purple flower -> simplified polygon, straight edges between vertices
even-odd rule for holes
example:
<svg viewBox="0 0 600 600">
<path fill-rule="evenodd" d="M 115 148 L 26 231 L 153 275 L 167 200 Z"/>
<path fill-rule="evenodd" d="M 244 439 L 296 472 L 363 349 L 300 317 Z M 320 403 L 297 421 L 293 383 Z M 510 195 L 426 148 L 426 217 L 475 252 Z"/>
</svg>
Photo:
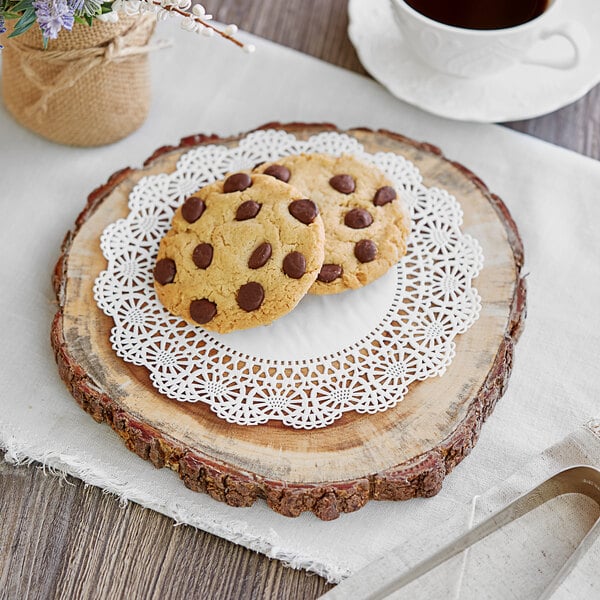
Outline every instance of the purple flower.
<svg viewBox="0 0 600 600">
<path fill-rule="evenodd" d="M 0 16 L 0 34 L 1 34 L 6 32 L 5 21 L 4 17 L 1 13 Z M 0 51 L 3 47 L 0 43 Z"/>
<path fill-rule="evenodd" d="M 74 7 L 66 0 L 38 0 L 32 3 L 36 14 L 36 19 L 45 38 L 50 39 L 56 39 L 61 29 L 71 30 L 74 23 Z"/>
</svg>

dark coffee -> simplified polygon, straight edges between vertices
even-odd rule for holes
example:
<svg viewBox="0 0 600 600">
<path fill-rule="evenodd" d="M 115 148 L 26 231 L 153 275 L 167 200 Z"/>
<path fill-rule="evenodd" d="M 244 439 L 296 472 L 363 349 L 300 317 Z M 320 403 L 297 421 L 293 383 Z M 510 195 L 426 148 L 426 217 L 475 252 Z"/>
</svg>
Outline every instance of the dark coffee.
<svg viewBox="0 0 600 600">
<path fill-rule="evenodd" d="M 423 15 L 438 22 L 452 26 L 461 28 L 482 30 L 501 29 L 517 26 L 527 22 L 541 15 L 549 6 L 551 0 L 405 0 L 408 5 Z"/>
</svg>

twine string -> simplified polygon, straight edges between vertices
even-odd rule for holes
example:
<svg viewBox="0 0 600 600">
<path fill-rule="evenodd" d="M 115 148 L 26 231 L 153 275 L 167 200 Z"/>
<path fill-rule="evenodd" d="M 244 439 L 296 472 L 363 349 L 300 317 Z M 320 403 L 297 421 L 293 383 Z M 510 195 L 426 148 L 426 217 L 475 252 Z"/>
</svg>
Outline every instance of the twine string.
<svg viewBox="0 0 600 600">
<path fill-rule="evenodd" d="M 79 49 L 65 50 L 47 50 L 31 47 L 19 42 L 17 37 L 12 39 L 10 47 L 18 56 L 22 73 L 40 92 L 40 96 L 29 105 L 22 109 L 27 116 L 35 116 L 39 119 L 47 112 L 49 100 L 57 93 L 69 89 L 92 70 L 98 67 L 126 60 L 130 57 L 144 55 L 171 46 L 170 42 L 162 40 L 152 44 L 145 43 L 141 45 L 130 40 L 139 35 L 143 28 L 148 29 L 148 38 L 154 25 L 139 19 L 128 30 L 97 46 Z M 50 64 L 59 67 L 58 73 L 49 81 L 44 79 L 36 69 L 41 65 L 46 69 Z"/>
</svg>

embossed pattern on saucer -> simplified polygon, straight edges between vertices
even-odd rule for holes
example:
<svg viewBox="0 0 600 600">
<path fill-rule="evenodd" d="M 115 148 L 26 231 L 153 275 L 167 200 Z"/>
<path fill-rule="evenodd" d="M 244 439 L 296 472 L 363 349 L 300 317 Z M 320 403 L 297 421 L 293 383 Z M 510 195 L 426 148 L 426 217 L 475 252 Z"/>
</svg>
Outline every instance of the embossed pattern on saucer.
<svg viewBox="0 0 600 600">
<path fill-rule="evenodd" d="M 600 4 L 595 0 L 570 0 L 567 11 L 559 12 L 555 18 L 572 21 L 575 28 L 580 31 L 582 45 L 587 47 L 579 65 L 570 71 L 522 63 L 494 75 L 477 79 L 464 79 L 444 74 L 433 69 L 416 57 L 407 45 L 395 23 L 389 0 L 349 0 L 349 36 L 364 67 L 395 96 L 434 114 L 452 119 L 485 122 L 498 122 L 531 118 L 554 111 L 580 98 L 600 81 L 600 38 L 593 33 L 600 30 Z M 532 52 L 546 57 L 565 52 L 565 40 L 553 38 L 540 43 Z"/>
</svg>

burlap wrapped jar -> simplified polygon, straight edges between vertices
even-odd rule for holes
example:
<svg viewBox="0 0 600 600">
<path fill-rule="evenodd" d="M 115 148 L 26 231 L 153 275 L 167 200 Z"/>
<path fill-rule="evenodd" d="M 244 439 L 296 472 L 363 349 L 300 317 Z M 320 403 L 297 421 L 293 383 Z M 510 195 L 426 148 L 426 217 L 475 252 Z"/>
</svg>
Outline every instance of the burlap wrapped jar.
<svg viewBox="0 0 600 600">
<path fill-rule="evenodd" d="M 157 22 L 153 15 L 146 14 L 133 17 L 122 17 L 115 23 L 96 21 L 90 26 L 75 24 L 71 32 L 62 30 L 57 39 L 49 41 L 47 49 L 43 48 L 41 32 L 36 25 L 24 34 L 14 38 L 3 36 L 2 67 L 2 88 L 5 105 L 19 123 L 42 136 L 56 142 L 78 146 L 98 146 L 114 142 L 127 136 L 141 126 L 148 114 L 150 103 L 150 82 L 148 61 L 149 39 Z"/>
</svg>

